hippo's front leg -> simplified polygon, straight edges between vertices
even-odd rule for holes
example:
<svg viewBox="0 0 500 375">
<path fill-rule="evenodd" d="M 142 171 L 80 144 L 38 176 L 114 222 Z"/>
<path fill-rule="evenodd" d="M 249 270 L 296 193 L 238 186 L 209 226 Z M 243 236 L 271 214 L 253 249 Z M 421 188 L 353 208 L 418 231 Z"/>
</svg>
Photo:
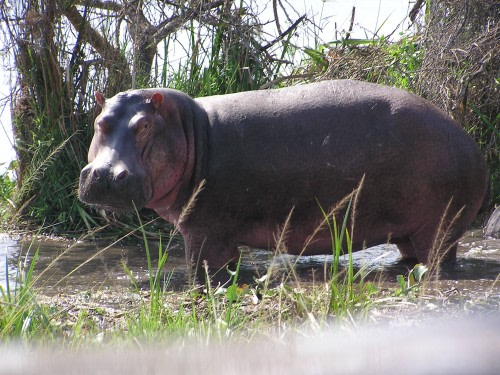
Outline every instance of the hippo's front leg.
<svg viewBox="0 0 500 375">
<path fill-rule="evenodd" d="M 209 235 L 202 236 L 198 233 L 194 234 L 189 232 L 183 234 L 185 245 L 185 253 L 187 264 L 192 267 L 199 268 L 203 267 L 204 261 L 206 260 L 210 269 L 220 269 L 233 262 L 237 262 L 239 257 L 238 247 L 236 243 L 226 238 L 219 238 Z"/>
</svg>

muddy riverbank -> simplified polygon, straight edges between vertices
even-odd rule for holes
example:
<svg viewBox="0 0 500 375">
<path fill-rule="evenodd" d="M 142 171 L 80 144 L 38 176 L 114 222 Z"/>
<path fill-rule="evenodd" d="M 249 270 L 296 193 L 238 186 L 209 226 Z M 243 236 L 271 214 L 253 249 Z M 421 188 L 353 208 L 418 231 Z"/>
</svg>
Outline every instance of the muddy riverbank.
<svg viewBox="0 0 500 375">
<path fill-rule="evenodd" d="M 72 319 L 76 321 L 79 311 L 86 309 L 103 326 L 117 325 L 127 311 L 148 298 L 149 275 L 144 245 L 140 243 L 123 243 L 108 247 L 103 243 L 70 241 L 45 238 L 27 240 L 3 235 L 0 239 L 0 258 L 4 263 L 0 268 L 0 281 L 5 289 L 7 271 L 12 284 L 19 262 L 28 262 L 38 249 L 38 259 L 34 273 L 35 281 L 34 286 L 40 298 L 46 303 L 68 312 L 67 318 L 70 325 Z M 389 321 L 405 324 L 414 321 L 422 321 L 432 316 L 473 314 L 477 312 L 488 315 L 500 312 L 500 240 L 484 240 L 477 231 L 471 232 L 460 242 L 457 263 L 442 269 L 438 281 L 433 280 L 425 284 L 419 300 L 399 302 L 393 297 L 398 285 L 396 281 L 398 275 L 408 275 L 409 265 L 401 262 L 397 247 L 390 245 L 382 245 L 353 254 L 353 261 L 356 271 L 363 267 L 369 271 L 365 279 L 371 280 L 380 292 L 370 312 L 369 318 L 373 323 Z M 238 283 L 254 287 L 256 279 L 263 276 L 272 267 L 275 271 L 275 287 L 284 281 L 292 287 L 307 290 L 325 286 L 332 257 L 328 256 L 297 257 L 285 255 L 274 255 L 270 252 L 243 248 L 242 264 Z M 195 288 L 185 265 L 184 254 L 181 242 L 170 246 L 168 260 L 162 274 L 163 280 L 162 286 L 166 292 L 167 300 L 174 307 L 184 302 L 175 292 Z M 158 243 L 149 243 L 153 265 L 158 261 Z M 139 289 L 135 287 L 125 268 L 130 271 Z M 341 266 L 347 266 L 348 260 L 346 256 L 341 262 Z M 248 293 L 248 304 L 251 309 L 252 294 Z M 292 275 L 289 271 L 293 264 L 293 275 L 287 278 L 283 275 Z"/>
</svg>

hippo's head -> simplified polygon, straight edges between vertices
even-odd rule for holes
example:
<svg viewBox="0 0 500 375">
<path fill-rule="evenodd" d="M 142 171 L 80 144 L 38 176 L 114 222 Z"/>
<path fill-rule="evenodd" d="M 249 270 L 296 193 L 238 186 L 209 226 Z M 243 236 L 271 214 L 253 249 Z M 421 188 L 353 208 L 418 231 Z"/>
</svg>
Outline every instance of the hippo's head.
<svg viewBox="0 0 500 375">
<path fill-rule="evenodd" d="M 79 199 L 88 204 L 101 208 L 117 211 L 126 211 L 147 206 L 154 208 L 156 201 L 173 201 L 168 197 L 176 192 L 176 187 L 185 171 L 187 162 L 187 144 L 179 109 L 174 100 L 166 97 L 167 92 L 160 90 L 134 90 L 118 94 L 109 100 L 99 93 L 95 94 L 96 101 L 102 109 L 94 124 L 94 134 L 88 155 L 88 165 L 80 172 Z"/>
</svg>

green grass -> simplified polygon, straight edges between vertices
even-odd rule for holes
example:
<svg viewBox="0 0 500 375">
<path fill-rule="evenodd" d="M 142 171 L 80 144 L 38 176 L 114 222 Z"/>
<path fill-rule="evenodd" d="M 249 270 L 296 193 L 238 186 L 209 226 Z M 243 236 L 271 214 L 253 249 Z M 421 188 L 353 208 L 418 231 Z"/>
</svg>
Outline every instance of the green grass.
<svg viewBox="0 0 500 375">
<path fill-rule="evenodd" d="M 34 268 L 36 264 L 38 256 L 38 250 L 35 251 L 31 259 L 30 264 L 27 264 L 29 253 L 32 250 L 30 245 L 28 252 L 24 257 L 24 261 L 20 258 L 18 262 L 17 271 L 15 280 L 10 280 L 7 268 L 6 271 L 6 289 L 0 287 L 1 296 L 0 301 L 0 340 L 20 339 L 24 341 L 29 341 L 37 339 L 41 337 L 47 338 L 51 338 L 52 334 L 52 326 L 50 320 L 49 307 L 38 304 L 36 298 L 36 293 L 32 286 Z"/>
<path fill-rule="evenodd" d="M 124 273 L 130 277 L 130 294 L 118 309 L 109 311 L 100 294 L 93 290 L 77 295 L 65 296 L 60 293 L 57 298 L 47 299 L 37 281 L 41 272 L 47 272 L 54 263 L 44 270 L 35 271 L 39 251 L 32 247 L 19 260 L 15 287 L 3 290 L 0 299 L 0 342 L 6 343 L 14 341 L 29 344 L 47 344 L 54 343 L 75 349 L 98 345 L 155 343 L 164 340 L 181 342 L 192 341 L 203 343 L 224 342 L 229 340 L 250 341 L 258 337 L 284 337 L 291 334 L 320 332 L 341 325 L 352 327 L 368 322 L 373 311 L 389 311 L 388 316 L 395 315 L 400 319 L 403 310 L 410 309 L 410 314 L 414 314 L 418 306 L 434 299 L 424 293 L 428 290 L 427 267 L 420 265 L 393 280 L 389 289 L 383 278 L 371 277 L 372 281 L 366 281 L 368 265 L 358 270 L 354 267 L 347 220 L 338 226 L 331 213 L 325 213 L 325 223 L 332 236 L 332 257 L 327 282 L 303 282 L 297 275 L 294 261 L 286 269 L 274 267 L 274 260 L 262 276 L 248 285 L 240 281 L 240 260 L 233 269 L 221 269 L 218 279 L 226 282 L 216 283 L 204 267 L 205 283 L 187 282 L 181 291 L 170 288 L 170 274 L 162 272 L 168 262 L 171 233 L 166 242 L 160 239 L 154 247 L 150 244 L 143 226 L 138 229 L 142 232 L 146 255 L 145 261 L 149 276 L 145 285 L 134 278 L 132 271 L 124 265 Z M 341 266 L 340 257 L 344 252 L 348 264 Z M 443 305 L 447 303 L 440 293 L 437 298 Z M 97 253 L 105 254 L 107 246 Z M 65 277 L 70 277 L 82 264 Z M 286 224 L 281 235 L 286 235 Z"/>
<path fill-rule="evenodd" d="M 341 270 L 339 259 L 344 236 L 350 243 L 345 220 L 341 228 L 337 228 L 332 217 L 324 216 L 332 232 L 332 244 L 335 248 L 329 283 L 312 286 L 303 286 L 295 273 L 294 264 L 288 270 L 279 275 L 271 264 L 265 275 L 250 285 L 239 283 L 241 258 L 233 270 L 228 268 L 218 271 L 226 282 L 216 285 L 206 268 L 202 268 L 205 284 L 187 283 L 184 291 L 173 291 L 169 289 L 169 274 L 162 273 L 168 259 L 171 238 L 175 238 L 175 228 L 165 244 L 160 236 L 154 256 L 143 224 L 137 229 L 142 233 L 149 276 L 147 287 L 142 290 L 130 269 L 124 265 L 124 272 L 130 277 L 131 289 L 139 298 L 136 304 L 126 309 L 124 321 L 112 329 L 102 330 L 93 318 L 106 313 L 97 307 L 79 309 L 77 314 L 68 315 L 67 310 L 74 310 L 75 306 L 51 308 L 40 302 L 36 282 L 39 275 L 34 275 L 38 252 L 24 254 L 18 265 L 19 273 L 14 288 L 2 291 L 0 306 L 0 340 L 21 338 L 26 342 L 60 340 L 73 347 L 99 342 L 140 340 L 149 341 L 173 338 L 223 341 L 230 338 L 249 340 L 253 337 L 272 332 L 286 333 L 307 328 L 317 329 L 330 319 L 340 319 L 346 316 L 356 316 L 358 312 L 368 310 L 377 289 L 362 280 L 361 273 L 354 273 L 351 256 L 347 271 Z M 66 276 L 71 276 L 82 264 Z M 97 253 L 105 253 L 106 247 Z M 351 245 L 346 250 L 351 254 Z"/>
</svg>

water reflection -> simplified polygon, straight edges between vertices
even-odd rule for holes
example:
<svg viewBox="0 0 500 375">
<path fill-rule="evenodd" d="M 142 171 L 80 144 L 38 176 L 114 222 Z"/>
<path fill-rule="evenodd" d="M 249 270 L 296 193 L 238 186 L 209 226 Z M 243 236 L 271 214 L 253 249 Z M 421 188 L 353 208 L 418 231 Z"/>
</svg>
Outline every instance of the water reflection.
<svg viewBox="0 0 500 375">
<path fill-rule="evenodd" d="M 0 286 L 3 290 L 7 290 L 7 280 L 11 280 L 10 281 L 11 286 L 16 277 L 17 268 L 12 264 L 17 264 L 19 249 L 18 241 L 15 240 L 8 236 L 0 234 Z"/>
</svg>

